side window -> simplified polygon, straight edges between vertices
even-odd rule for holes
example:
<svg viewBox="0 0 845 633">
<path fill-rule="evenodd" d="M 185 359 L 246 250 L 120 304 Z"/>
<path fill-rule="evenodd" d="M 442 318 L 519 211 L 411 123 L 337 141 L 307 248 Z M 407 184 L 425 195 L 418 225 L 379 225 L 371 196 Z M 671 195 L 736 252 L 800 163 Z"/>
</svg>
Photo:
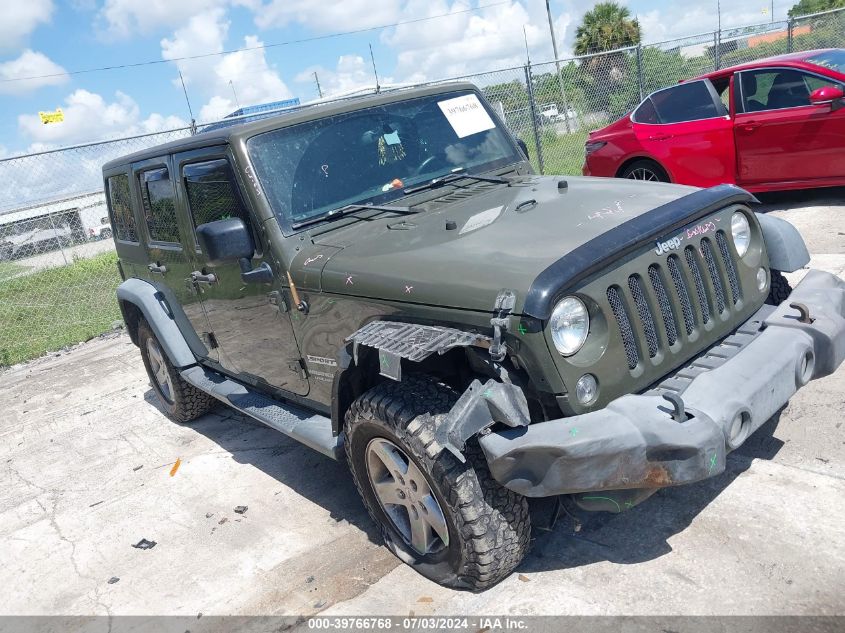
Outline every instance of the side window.
<svg viewBox="0 0 845 633">
<path fill-rule="evenodd" d="M 635 122 L 647 124 L 658 124 L 662 122 L 658 118 L 656 110 L 650 97 L 649 97 L 639 106 L 632 117 Z"/>
<path fill-rule="evenodd" d="M 819 88 L 827 86 L 833 86 L 842 87 L 839 83 L 797 70 L 791 69 L 767 69 L 756 71 L 748 71 L 741 74 L 743 101 L 745 111 L 750 112 L 772 110 L 806 106 L 810 105 L 810 93 Z"/>
<path fill-rule="evenodd" d="M 213 221 L 230 218 L 242 218 L 248 225 L 248 218 L 240 201 L 229 164 L 226 159 L 187 164 L 181 169 L 191 215 L 195 227 Z"/>
<path fill-rule="evenodd" d="M 177 243 L 180 241 L 176 213 L 175 196 L 167 168 L 163 167 L 145 171 L 139 175 L 145 218 L 151 240 L 159 242 Z"/>
<path fill-rule="evenodd" d="M 108 178 L 107 182 L 109 211 L 116 238 L 121 241 L 138 242 L 138 236 L 135 217 L 132 210 L 130 198 L 129 176 L 125 174 L 119 174 Z"/>
<path fill-rule="evenodd" d="M 721 104 L 717 106 L 708 84 L 703 81 L 692 81 L 653 93 L 650 98 L 660 123 L 667 124 L 699 120 L 724 116 L 726 112 Z"/>
</svg>

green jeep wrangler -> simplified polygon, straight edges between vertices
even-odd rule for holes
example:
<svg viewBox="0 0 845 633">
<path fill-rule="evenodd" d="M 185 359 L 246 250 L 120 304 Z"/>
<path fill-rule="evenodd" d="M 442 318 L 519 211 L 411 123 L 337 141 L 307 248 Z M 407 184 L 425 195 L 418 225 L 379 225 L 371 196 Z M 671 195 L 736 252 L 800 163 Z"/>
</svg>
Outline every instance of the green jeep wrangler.
<svg viewBox="0 0 845 633">
<path fill-rule="evenodd" d="M 566 495 L 580 508 L 621 513 L 660 489 L 701 480 L 723 472 L 726 458 L 810 380 L 833 373 L 845 356 L 845 282 L 830 274 L 811 270 L 793 291 L 781 273 L 804 268 L 810 257 L 798 232 L 787 222 L 751 211 L 754 196 L 732 185 L 706 189 L 609 179 L 534 175 L 525 150 L 471 83 L 403 90 L 312 107 L 257 121 L 227 125 L 109 162 L 104 168 L 105 187 L 123 282 L 116 291 L 123 316 L 164 410 L 177 422 L 193 421 L 220 401 L 334 459 L 346 458 L 360 495 L 392 552 L 421 573 L 446 586 L 479 590 L 492 586 L 518 566 L 530 543 L 528 498 Z"/>
</svg>

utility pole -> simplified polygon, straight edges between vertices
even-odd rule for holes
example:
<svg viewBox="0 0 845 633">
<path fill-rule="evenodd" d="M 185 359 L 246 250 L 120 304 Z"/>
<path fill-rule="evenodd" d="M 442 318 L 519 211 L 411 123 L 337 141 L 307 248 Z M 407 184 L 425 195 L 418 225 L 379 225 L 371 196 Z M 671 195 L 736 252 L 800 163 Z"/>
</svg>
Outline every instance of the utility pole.
<svg viewBox="0 0 845 633">
<path fill-rule="evenodd" d="M 319 98 L 323 99 L 323 94 L 321 88 L 317 72 L 315 71 L 313 74 L 315 80 Z"/>
<path fill-rule="evenodd" d="M 550 0 L 546 0 L 546 8 L 555 62 L 556 71 L 561 97 L 562 107 L 567 135 L 571 132 L 569 123 L 568 106 L 559 62 L 559 58 L 552 16 L 550 8 Z"/>
<path fill-rule="evenodd" d="M 369 49 L 373 68 L 376 82 L 376 93 L 380 93 L 380 88 L 378 75 L 377 71 L 373 52 L 371 44 L 369 44 Z"/>
</svg>

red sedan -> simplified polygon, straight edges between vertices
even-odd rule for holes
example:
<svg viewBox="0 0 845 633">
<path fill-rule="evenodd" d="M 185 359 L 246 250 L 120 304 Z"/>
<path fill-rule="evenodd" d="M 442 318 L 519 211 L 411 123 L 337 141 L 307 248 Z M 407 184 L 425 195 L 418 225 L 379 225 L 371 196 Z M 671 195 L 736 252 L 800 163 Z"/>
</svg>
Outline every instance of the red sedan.
<svg viewBox="0 0 845 633">
<path fill-rule="evenodd" d="M 604 128 L 591 133 L 586 145 L 585 175 L 664 181 L 706 187 L 731 182 L 752 191 L 778 190 L 845 185 L 845 49 L 826 49 L 783 55 L 722 69 L 652 93 L 630 114 Z"/>
</svg>

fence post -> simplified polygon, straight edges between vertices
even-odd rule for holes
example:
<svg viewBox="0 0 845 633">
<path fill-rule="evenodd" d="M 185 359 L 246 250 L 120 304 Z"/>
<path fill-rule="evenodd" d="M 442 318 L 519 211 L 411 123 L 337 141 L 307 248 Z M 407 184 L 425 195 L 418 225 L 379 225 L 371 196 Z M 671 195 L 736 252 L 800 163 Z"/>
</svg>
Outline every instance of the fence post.
<svg viewBox="0 0 845 633">
<path fill-rule="evenodd" d="M 721 32 L 718 30 L 714 32 L 714 70 L 720 70 L 720 54 Z"/>
<path fill-rule="evenodd" d="M 54 222 L 53 213 L 48 215 L 53 232 L 56 237 L 56 240 L 59 246 L 65 265 L 69 264 L 68 263 L 67 257 L 66 257 L 62 240 L 58 235 L 58 232 Z"/>
<path fill-rule="evenodd" d="M 793 50 L 794 25 L 795 21 L 793 17 L 789 17 L 788 21 L 787 30 L 787 52 L 792 54 Z"/>
<path fill-rule="evenodd" d="M 524 68 L 532 123 L 532 127 L 537 155 L 539 170 L 541 174 L 545 173 L 541 139 L 538 127 L 538 118 L 533 85 L 533 79 L 531 71 L 530 61 Z"/>
<path fill-rule="evenodd" d="M 639 96 L 641 102 L 644 98 L 643 64 L 642 53 L 642 45 L 638 42 L 636 49 L 637 71 L 638 76 Z"/>
</svg>

